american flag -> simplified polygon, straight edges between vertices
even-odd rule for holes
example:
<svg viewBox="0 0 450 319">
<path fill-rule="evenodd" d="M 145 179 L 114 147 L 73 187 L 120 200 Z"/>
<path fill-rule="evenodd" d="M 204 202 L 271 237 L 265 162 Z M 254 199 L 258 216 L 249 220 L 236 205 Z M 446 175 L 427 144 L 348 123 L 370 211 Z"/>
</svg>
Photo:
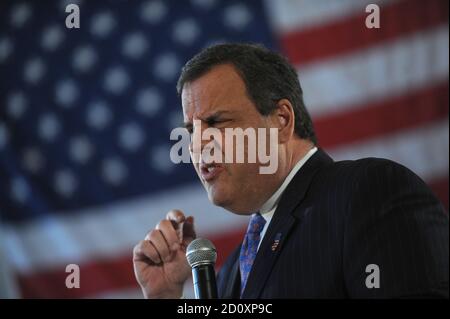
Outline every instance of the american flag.
<svg viewBox="0 0 450 319">
<path fill-rule="evenodd" d="M 248 219 L 234 215 L 210 204 L 190 164 L 172 164 L 169 157 L 170 131 L 181 124 L 182 116 L 175 85 L 181 66 L 203 47 L 222 42 L 257 42 L 286 55 L 298 70 L 306 105 L 313 118 L 320 144 L 335 160 L 375 156 L 392 159 L 410 168 L 425 180 L 448 208 L 449 136 L 448 110 L 449 42 L 448 0 L 302 0 L 250 1 L 201 0 L 179 1 L 19 1 L 1 1 L 0 8 L 0 297 L 34 297 L 87 298 L 141 297 L 132 269 L 132 248 L 170 209 L 177 208 L 195 216 L 199 235 L 211 239 L 217 246 L 220 265 L 231 249 L 241 241 Z M 80 7 L 80 29 L 67 29 L 65 8 L 71 2 Z M 366 6 L 372 2 L 380 6 L 380 28 L 366 28 Z M 80 288 L 68 289 L 65 285 L 67 264 L 77 264 L 80 268 Z M 192 288 L 186 284 L 186 296 L 192 296 Z"/>
</svg>

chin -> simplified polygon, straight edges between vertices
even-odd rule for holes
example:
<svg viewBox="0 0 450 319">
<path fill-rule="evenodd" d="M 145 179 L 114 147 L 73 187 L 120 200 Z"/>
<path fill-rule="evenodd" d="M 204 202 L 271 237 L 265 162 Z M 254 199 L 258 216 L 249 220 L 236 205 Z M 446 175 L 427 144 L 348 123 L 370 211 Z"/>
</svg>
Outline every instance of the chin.
<svg viewBox="0 0 450 319">
<path fill-rule="evenodd" d="M 210 201 L 211 202 L 216 206 L 218 206 L 229 210 L 229 207 L 233 201 L 232 200 L 230 195 L 226 190 L 222 189 L 217 189 L 217 187 L 215 187 L 211 186 L 207 188 L 208 197 Z"/>
<path fill-rule="evenodd" d="M 231 200 L 229 196 L 224 196 L 224 194 L 217 194 L 217 192 L 208 192 L 208 197 L 211 202 L 216 206 L 218 206 L 238 215 L 249 215 L 249 211 L 243 207 L 239 207 L 239 204 L 236 203 L 236 201 Z"/>
<path fill-rule="evenodd" d="M 224 195 L 217 192 L 218 191 L 209 190 L 208 193 L 208 197 L 209 199 L 214 205 L 219 206 L 225 208 L 228 206 L 229 202 Z"/>
</svg>

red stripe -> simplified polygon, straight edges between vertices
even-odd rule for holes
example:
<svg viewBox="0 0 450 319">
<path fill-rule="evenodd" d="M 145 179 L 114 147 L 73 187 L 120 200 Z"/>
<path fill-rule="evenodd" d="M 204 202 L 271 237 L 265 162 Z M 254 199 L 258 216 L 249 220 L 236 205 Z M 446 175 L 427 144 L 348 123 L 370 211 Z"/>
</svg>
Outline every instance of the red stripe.
<svg viewBox="0 0 450 319">
<path fill-rule="evenodd" d="M 130 247 L 130 251 L 120 255 L 118 258 L 109 260 L 97 260 L 80 265 L 80 288 L 74 288 L 70 289 L 66 288 L 65 283 L 66 278 L 69 274 L 65 272 L 65 264 L 59 268 L 41 272 L 18 276 L 18 281 L 23 298 L 81 298 L 97 294 L 111 292 L 122 289 L 138 288 L 134 275 L 132 261 L 132 250 Z M 234 230 L 211 239 L 214 243 L 219 253 L 217 264 L 219 268 L 222 265 L 223 261 L 240 242 L 246 229 Z"/>
<path fill-rule="evenodd" d="M 408 93 L 408 95 L 392 98 L 388 100 L 358 107 L 356 107 L 352 110 L 316 119 L 314 122 L 316 131 L 320 145 L 325 148 L 335 147 L 341 145 L 360 141 L 428 123 L 447 117 L 449 112 L 449 104 L 448 79 L 446 82 L 430 87 Z"/>
<path fill-rule="evenodd" d="M 17 278 L 24 298 L 80 298 L 103 292 L 109 292 L 118 289 L 123 289 L 135 286 L 136 282 L 133 275 L 131 257 L 131 251 L 129 255 L 122 255 L 118 258 L 113 260 L 96 260 L 91 263 L 80 264 L 80 288 L 74 288 L 70 289 L 66 288 L 65 283 L 66 278 L 69 274 L 65 272 L 65 265 L 62 265 L 58 268 L 43 272 L 21 275 Z"/>
<path fill-rule="evenodd" d="M 137 284 L 134 277 L 131 252 L 131 247 L 130 251 L 115 259 L 109 260 L 98 260 L 88 263 L 80 265 L 80 288 L 76 289 L 67 289 L 65 286 L 65 279 L 68 274 L 64 272 L 65 265 L 59 269 L 19 276 L 19 284 L 24 298 L 78 298 L 125 289 L 138 288 Z M 245 229 L 241 229 L 225 233 L 212 239 L 218 250 L 218 268 L 222 265 L 224 260 L 241 241 L 244 235 Z M 448 193 L 449 189 L 449 182 L 448 177 L 432 181 L 429 184 L 448 210 L 449 197 Z"/>
<path fill-rule="evenodd" d="M 448 14 L 449 4 L 448 0 L 410 0 L 397 2 L 380 7 L 380 29 L 369 29 L 365 27 L 365 20 L 368 14 L 362 10 L 360 15 L 349 17 L 329 23 L 325 23 L 319 26 L 287 33 L 281 36 L 281 45 L 284 52 L 294 64 L 298 65 L 333 56 L 347 53 L 359 49 L 363 49 L 376 44 L 410 34 L 448 22 Z"/>
</svg>

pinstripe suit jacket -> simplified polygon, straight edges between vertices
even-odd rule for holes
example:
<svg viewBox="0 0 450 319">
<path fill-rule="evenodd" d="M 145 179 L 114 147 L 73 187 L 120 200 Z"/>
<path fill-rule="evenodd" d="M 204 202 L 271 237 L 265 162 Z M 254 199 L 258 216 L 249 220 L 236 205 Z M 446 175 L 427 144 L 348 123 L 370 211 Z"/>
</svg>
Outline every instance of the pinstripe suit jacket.
<svg viewBox="0 0 450 319">
<path fill-rule="evenodd" d="M 334 162 L 326 153 L 319 149 L 303 166 L 285 190 L 259 249 L 242 298 L 369 298 L 414 297 L 448 297 L 449 251 L 448 216 L 443 207 L 421 179 L 406 168 L 389 160 L 370 158 L 353 161 Z M 239 246 L 229 257 L 218 274 L 219 297 L 224 298 L 239 298 L 240 277 L 239 268 Z M 376 283 L 377 272 L 379 280 L 379 288 L 368 288 L 365 282 Z M 366 267 L 372 264 L 378 265 L 379 272 L 375 270 Z"/>
</svg>

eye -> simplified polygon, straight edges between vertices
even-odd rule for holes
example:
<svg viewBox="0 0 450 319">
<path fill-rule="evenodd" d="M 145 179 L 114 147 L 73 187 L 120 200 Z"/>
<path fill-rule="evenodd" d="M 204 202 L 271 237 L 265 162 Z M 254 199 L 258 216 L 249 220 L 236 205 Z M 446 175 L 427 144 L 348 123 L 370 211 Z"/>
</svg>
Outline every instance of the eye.
<svg viewBox="0 0 450 319">
<path fill-rule="evenodd" d="M 215 124 L 219 122 L 219 121 L 215 119 L 211 119 L 207 121 L 207 125 L 210 127 L 214 126 Z"/>
<path fill-rule="evenodd" d="M 231 120 L 227 119 L 212 119 L 207 122 L 208 126 L 212 127 L 217 125 L 220 124 L 225 123 Z"/>
</svg>

